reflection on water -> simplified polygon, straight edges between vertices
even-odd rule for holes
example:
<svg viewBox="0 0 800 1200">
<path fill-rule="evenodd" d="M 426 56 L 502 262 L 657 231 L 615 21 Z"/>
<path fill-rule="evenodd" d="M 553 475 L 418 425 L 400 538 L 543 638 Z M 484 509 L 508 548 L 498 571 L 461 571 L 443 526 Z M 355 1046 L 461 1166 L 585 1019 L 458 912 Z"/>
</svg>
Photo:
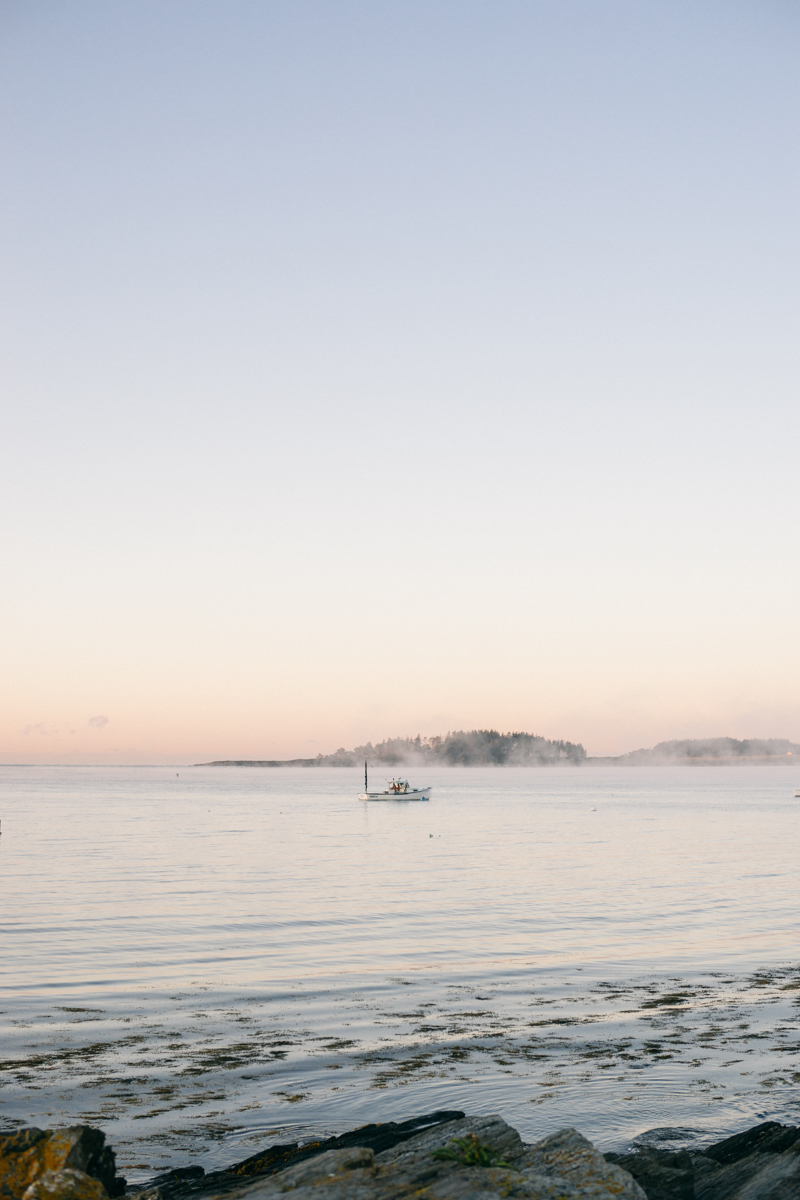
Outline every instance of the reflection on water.
<svg viewBox="0 0 800 1200">
<path fill-rule="evenodd" d="M 3 1109 L 6 1125 L 87 1119 L 104 1127 L 132 1178 L 192 1159 L 209 1167 L 242 1158 L 270 1140 L 344 1130 L 368 1119 L 396 1119 L 438 1107 L 500 1112 L 528 1138 L 573 1123 L 606 1148 L 618 1147 L 649 1126 L 681 1124 L 709 1137 L 768 1117 L 800 1120 L 800 1056 L 796 832 L 800 814 L 793 768 L 430 770 L 431 804 L 359 804 L 357 772 L 306 770 L 0 768 L 2 921 L 8 985 L 3 992 Z"/>
</svg>

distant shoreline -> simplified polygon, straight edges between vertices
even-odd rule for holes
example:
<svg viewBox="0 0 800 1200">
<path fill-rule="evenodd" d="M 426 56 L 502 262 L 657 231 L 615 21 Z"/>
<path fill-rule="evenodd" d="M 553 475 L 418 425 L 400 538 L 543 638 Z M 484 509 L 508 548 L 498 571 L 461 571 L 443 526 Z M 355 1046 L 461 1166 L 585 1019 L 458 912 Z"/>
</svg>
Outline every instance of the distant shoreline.
<svg viewBox="0 0 800 1200">
<path fill-rule="evenodd" d="M 371 742 L 348 750 L 343 747 L 330 754 L 284 760 L 214 760 L 193 766 L 258 767 L 324 767 L 359 768 L 365 760 L 373 767 L 385 768 L 406 767 L 422 770 L 430 766 L 577 766 L 589 763 L 605 766 L 640 766 L 776 764 L 800 761 L 800 744 L 784 739 L 737 739 L 728 737 L 671 740 L 616 756 L 588 756 L 582 744 L 563 740 L 553 740 L 523 732 L 502 733 L 495 730 L 450 731 L 445 737 L 389 738 L 374 746 Z"/>
<path fill-rule="evenodd" d="M 462 769 L 493 767 L 500 769 L 563 767 L 591 765 L 618 766 L 629 768 L 656 766 L 742 766 L 755 765 L 788 766 L 800 763 L 800 756 L 780 755 L 747 756 L 661 757 L 631 759 L 628 755 L 588 757 L 580 762 L 569 761 L 534 763 L 487 763 L 465 764 L 433 763 L 419 764 L 419 768 L 426 766 Z M 307 768 L 333 767 L 339 769 L 360 769 L 362 759 L 351 762 L 327 762 L 312 758 L 285 760 L 217 760 L 209 762 L 189 764 L 194 767 L 253 767 L 276 768 L 300 767 Z M 377 759 L 370 762 L 370 767 L 391 769 L 412 766 L 418 770 L 418 763 L 388 762 Z"/>
<path fill-rule="evenodd" d="M 731 766 L 764 765 L 789 766 L 800 763 L 800 756 L 775 754 L 771 755 L 696 756 L 654 757 L 649 759 L 644 757 L 632 760 L 628 755 L 603 757 L 587 757 L 586 763 L 606 765 L 616 765 L 635 768 L 641 766 Z"/>
</svg>

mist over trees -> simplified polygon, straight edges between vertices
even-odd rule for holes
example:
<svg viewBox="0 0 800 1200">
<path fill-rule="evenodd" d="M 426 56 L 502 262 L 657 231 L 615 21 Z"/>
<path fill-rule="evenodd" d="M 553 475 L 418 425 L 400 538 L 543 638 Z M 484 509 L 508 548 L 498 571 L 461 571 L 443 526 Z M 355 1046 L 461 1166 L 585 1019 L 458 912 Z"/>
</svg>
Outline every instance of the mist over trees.
<svg viewBox="0 0 800 1200">
<path fill-rule="evenodd" d="M 444 736 L 387 739 L 375 745 L 369 742 L 350 750 L 342 748 L 331 754 L 292 760 L 222 760 L 196 765 L 217 766 L 318 766 L 357 767 L 366 759 L 371 765 L 392 767 L 399 764 L 457 766 L 529 766 L 584 763 L 588 758 L 583 745 L 561 740 L 553 740 L 523 732 L 501 733 L 495 730 L 450 731 Z M 722 737 L 706 739 L 685 739 L 662 742 L 651 748 L 635 750 L 626 754 L 588 760 L 609 765 L 654 765 L 670 763 L 733 763 L 751 760 L 791 763 L 800 753 L 800 745 L 785 739 L 739 739 Z"/>
<path fill-rule="evenodd" d="M 757 757 L 787 757 L 800 754 L 800 745 L 785 739 L 738 739 L 727 737 L 705 739 L 685 739 L 661 742 L 650 749 L 640 749 L 620 757 L 619 761 L 646 761 L 669 759 L 685 760 L 702 759 L 741 759 Z"/>
<path fill-rule="evenodd" d="M 588 757 L 583 746 L 562 740 L 553 740 L 523 732 L 501 733 L 495 730 L 450 731 L 444 736 L 405 738 L 390 738 L 374 745 L 370 742 L 350 750 L 342 748 L 333 753 L 309 758 L 286 760 L 217 760 L 211 763 L 197 765 L 224 766 L 321 766 L 354 767 L 363 764 L 365 758 L 372 765 L 394 766 L 400 764 L 422 766 L 426 764 L 449 766 L 532 766 L 565 763 L 580 764 Z"/>
<path fill-rule="evenodd" d="M 562 740 L 553 740 L 523 732 L 501 733 L 495 730 L 450 731 L 443 737 L 389 738 L 378 744 L 367 743 L 350 750 L 342 748 L 331 754 L 308 758 L 285 760 L 222 760 L 196 765 L 217 766 L 262 766 L 266 767 L 295 766 L 311 767 L 316 766 L 353 767 L 363 764 L 365 758 L 372 765 L 394 766 L 400 764 L 422 766 L 426 764 L 449 766 L 500 766 L 549 765 L 561 763 L 579 764 L 586 760 L 586 751 L 582 745 Z"/>
<path fill-rule="evenodd" d="M 560 763 L 582 764 L 588 758 L 583 745 L 561 740 L 553 740 L 523 732 L 502 733 L 495 730 L 450 731 L 444 736 L 387 739 L 377 744 L 367 743 L 351 750 L 339 749 L 335 753 L 306 760 L 294 760 L 298 765 L 355 766 L 367 759 L 371 764 L 393 766 L 400 764 L 418 765 L 473 766 L 495 765 L 499 766 L 550 765 Z M 743 761 L 756 758 L 789 759 L 800 754 L 800 745 L 784 739 L 739 739 L 722 737 L 705 739 L 685 739 L 662 742 L 653 747 L 594 761 L 635 765 L 649 763 L 707 761 Z"/>
<path fill-rule="evenodd" d="M 497 765 L 544 765 L 562 762 L 580 763 L 586 759 L 586 751 L 582 745 L 560 740 L 553 740 L 523 732 L 501 733 L 495 730 L 450 731 L 443 737 L 390 738 L 376 745 L 369 743 L 355 748 L 352 753 L 356 761 L 364 759 L 389 765 L 404 763 L 432 764 L 458 766 Z"/>
</svg>

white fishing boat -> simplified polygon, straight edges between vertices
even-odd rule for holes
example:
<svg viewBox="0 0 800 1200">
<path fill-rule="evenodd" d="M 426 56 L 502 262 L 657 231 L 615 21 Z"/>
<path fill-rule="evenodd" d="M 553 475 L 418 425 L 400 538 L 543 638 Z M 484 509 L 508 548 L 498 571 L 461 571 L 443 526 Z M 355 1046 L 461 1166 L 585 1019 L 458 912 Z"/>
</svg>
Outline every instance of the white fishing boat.
<svg viewBox="0 0 800 1200">
<path fill-rule="evenodd" d="M 364 801 L 388 801 L 392 800 L 415 801 L 430 801 L 431 786 L 413 788 L 406 779 L 394 778 L 387 781 L 387 788 L 382 791 L 369 791 L 368 782 L 367 762 L 365 760 L 365 787 L 363 792 L 359 794 L 358 799 Z"/>
</svg>

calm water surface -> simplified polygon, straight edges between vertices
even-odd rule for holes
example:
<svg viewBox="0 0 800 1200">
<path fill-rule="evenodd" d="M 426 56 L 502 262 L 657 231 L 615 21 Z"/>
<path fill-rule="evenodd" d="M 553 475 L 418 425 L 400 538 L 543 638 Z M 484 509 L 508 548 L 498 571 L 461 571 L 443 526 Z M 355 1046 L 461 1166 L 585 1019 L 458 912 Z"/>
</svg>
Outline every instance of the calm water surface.
<svg viewBox="0 0 800 1200">
<path fill-rule="evenodd" d="M 210 1167 L 241 1158 L 272 1141 L 339 1131 L 371 1119 L 395 1119 L 439 1107 L 501 1113 L 528 1139 L 572 1123 L 605 1148 L 618 1148 L 654 1126 L 683 1126 L 685 1139 L 709 1137 L 768 1117 L 800 1121 L 800 935 L 798 843 L 800 769 L 738 767 L 424 770 L 434 789 L 431 803 L 359 804 L 360 775 L 344 770 L 181 768 L 0 768 L 0 915 L 4 977 L 0 1026 L 4 1047 L 0 1109 L 5 1126 L 84 1119 L 103 1125 L 132 1179 L 193 1159 Z"/>
</svg>

